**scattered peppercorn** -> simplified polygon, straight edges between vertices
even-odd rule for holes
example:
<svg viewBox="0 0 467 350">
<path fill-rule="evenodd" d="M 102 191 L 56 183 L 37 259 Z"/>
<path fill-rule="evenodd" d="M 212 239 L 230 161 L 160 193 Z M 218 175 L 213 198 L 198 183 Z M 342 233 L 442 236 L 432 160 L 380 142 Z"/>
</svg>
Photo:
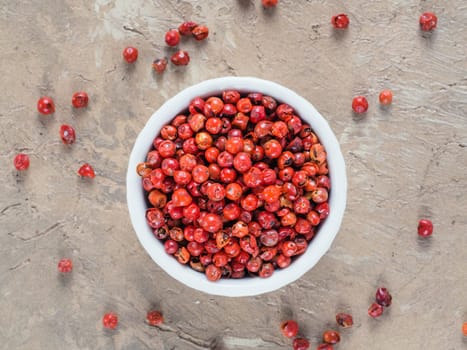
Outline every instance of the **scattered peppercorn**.
<svg viewBox="0 0 467 350">
<path fill-rule="evenodd" d="M 352 102 L 352 109 L 353 109 L 355 113 L 359 114 L 364 113 L 368 110 L 368 103 L 367 99 L 363 96 L 358 96 L 354 98 Z"/>
<path fill-rule="evenodd" d="M 52 98 L 44 96 L 39 99 L 37 103 L 37 108 L 38 112 L 44 115 L 46 115 L 51 114 L 55 112 L 55 105 L 52 99 Z"/>
<path fill-rule="evenodd" d="M 420 27 L 422 31 L 431 31 L 437 27 L 437 17 L 434 13 L 430 12 L 424 12 L 420 17 L 419 21 Z"/>
<path fill-rule="evenodd" d="M 133 63 L 137 60 L 138 56 L 138 51 L 136 48 L 132 47 L 126 47 L 123 51 L 122 56 L 123 54 L 123 57 L 127 63 Z"/>
<path fill-rule="evenodd" d="M 386 106 L 384 105 L 389 105 L 392 103 L 393 95 L 391 90 L 383 90 L 379 95 L 379 101 L 381 105 Z"/>
<path fill-rule="evenodd" d="M 428 219 L 421 219 L 419 222 L 417 230 L 418 230 L 418 235 L 425 238 L 431 236 L 433 232 L 433 226 L 432 222 Z"/>
<path fill-rule="evenodd" d="M 28 169 L 30 164 L 30 160 L 28 155 L 23 153 L 20 153 L 16 155 L 14 159 L 14 165 L 16 169 L 16 170 L 21 171 L 27 170 Z"/>
<path fill-rule="evenodd" d="M 339 14 L 332 17 L 331 22 L 335 29 L 346 29 L 349 25 L 350 22 L 348 16 L 345 14 Z"/>
<path fill-rule="evenodd" d="M 95 174 L 94 170 L 91 165 L 90 165 L 86 163 L 79 168 L 78 173 L 81 177 L 85 177 L 94 178 L 95 176 Z"/>
<path fill-rule="evenodd" d="M 62 258 L 58 263 L 58 268 L 59 272 L 64 273 L 68 273 L 72 271 L 73 265 L 71 260 L 66 258 Z"/>
<path fill-rule="evenodd" d="M 158 73 L 163 73 L 166 69 L 168 62 L 166 58 L 155 59 L 152 65 L 153 69 Z"/>
<path fill-rule="evenodd" d="M 89 98 L 86 92 L 80 91 L 82 92 L 77 92 L 73 94 L 72 99 L 72 104 L 74 108 L 83 108 L 87 106 L 88 104 Z"/>
<path fill-rule="evenodd" d="M 108 329 L 112 329 L 112 330 L 116 328 L 118 324 L 118 316 L 114 313 L 107 313 L 103 316 L 102 323 L 103 321 L 103 326 Z"/>
<path fill-rule="evenodd" d="M 353 319 L 351 315 L 350 314 L 342 313 L 338 313 L 336 316 L 336 321 L 341 327 L 346 328 L 352 327 L 353 323 Z"/>
</svg>

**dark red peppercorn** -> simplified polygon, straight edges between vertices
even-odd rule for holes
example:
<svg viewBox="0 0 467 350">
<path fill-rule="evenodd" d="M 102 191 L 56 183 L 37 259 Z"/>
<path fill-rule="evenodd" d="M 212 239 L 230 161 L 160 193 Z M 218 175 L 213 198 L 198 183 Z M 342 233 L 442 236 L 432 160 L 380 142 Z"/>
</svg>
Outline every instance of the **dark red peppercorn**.
<svg viewBox="0 0 467 350">
<path fill-rule="evenodd" d="M 179 50 L 171 56 L 171 61 L 173 64 L 178 66 L 183 65 L 188 65 L 190 58 L 188 52 L 180 50 Z"/>
<path fill-rule="evenodd" d="M 386 288 L 382 287 L 377 289 L 375 299 L 378 304 L 385 307 L 389 307 L 391 305 L 392 301 L 392 297 L 388 290 Z"/>
<path fill-rule="evenodd" d="M 61 125 L 60 130 L 60 136 L 64 144 L 70 145 L 74 143 L 76 139 L 75 131 L 73 127 L 69 125 L 63 124 L 65 125 Z"/>
<path fill-rule="evenodd" d="M 338 313 L 336 316 L 336 321 L 341 327 L 346 328 L 352 327 L 353 323 L 353 319 L 351 315 L 350 314 L 342 313 Z"/>
<path fill-rule="evenodd" d="M 417 230 L 418 230 L 418 235 L 421 237 L 428 237 L 432 235 L 433 231 L 433 225 L 431 221 L 427 219 L 421 219 L 419 222 Z"/>
<path fill-rule="evenodd" d="M 293 342 L 293 349 L 296 350 L 305 350 L 309 349 L 310 345 L 309 341 L 307 339 L 303 338 L 295 338 Z"/>
<path fill-rule="evenodd" d="M 72 104 L 74 108 L 83 108 L 87 106 L 88 104 L 88 100 L 89 100 L 88 96 L 86 92 L 80 91 L 82 92 L 76 92 L 72 97 Z"/>
<path fill-rule="evenodd" d="M 178 30 L 176 29 L 172 29 L 168 31 L 167 31 L 165 35 L 165 40 L 166 44 L 173 47 L 178 45 L 180 41 L 180 34 Z"/>
<path fill-rule="evenodd" d="M 27 170 L 29 168 L 30 162 L 29 156 L 25 154 L 21 153 L 20 153 L 16 155 L 14 159 L 14 165 L 16 169 L 16 170 L 21 171 Z"/>
<path fill-rule="evenodd" d="M 158 73 L 163 73 L 166 69 L 168 62 L 166 58 L 159 58 L 155 60 L 154 61 L 152 65 L 153 69 Z"/>
<path fill-rule="evenodd" d="M 136 48 L 132 47 L 126 47 L 123 51 L 122 56 L 123 54 L 123 57 L 127 63 L 133 63 L 137 60 L 138 56 L 138 51 Z"/>
<path fill-rule="evenodd" d="M 345 14 L 339 14 L 332 17 L 331 22 L 334 27 L 334 28 L 341 29 L 346 29 L 348 26 L 350 21 L 349 20 L 348 16 Z"/>
<path fill-rule="evenodd" d="M 203 25 L 199 25 L 194 28 L 193 27 L 192 34 L 196 41 L 201 41 L 207 38 L 209 34 L 209 28 Z"/>
<path fill-rule="evenodd" d="M 379 303 L 374 303 L 369 307 L 368 311 L 368 315 L 374 318 L 378 318 L 379 317 L 383 314 L 384 308 L 383 306 L 378 304 Z"/>
<path fill-rule="evenodd" d="M 430 12 L 424 12 L 420 17 L 419 21 L 420 27 L 422 31 L 431 31 L 436 28 L 437 24 L 437 17 L 434 13 Z"/>
<path fill-rule="evenodd" d="M 287 320 L 282 323 L 280 327 L 283 335 L 288 338 L 294 338 L 298 333 L 299 327 L 297 322 L 293 320 Z"/>
<path fill-rule="evenodd" d="M 51 97 L 42 97 L 38 100 L 37 104 L 37 108 L 38 112 L 44 115 L 46 115 L 51 114 L 55 112 L 55 105 Z"/>
</svg>

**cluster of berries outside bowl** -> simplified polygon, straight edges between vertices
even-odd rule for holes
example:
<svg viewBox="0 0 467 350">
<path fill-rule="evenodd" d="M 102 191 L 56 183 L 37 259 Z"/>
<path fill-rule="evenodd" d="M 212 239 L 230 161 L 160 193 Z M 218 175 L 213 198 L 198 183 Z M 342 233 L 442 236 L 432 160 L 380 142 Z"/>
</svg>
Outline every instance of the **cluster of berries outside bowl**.
<svg viewBox="0 0 467 350">
<path fill-rule="evenodd" d="M 150 118 L 138 136 L 130 156 L 127 174 L 127 202 L 132 224 L 140 242 L 151 257 L 164 271 L 177 280 L 190 287 L 211 294 L 235 297 L 256 295 L 276 290 L 298 279 L 315 265 L 330 247 L 339 230 L 343 217 L 346 204 L 347 183 L 345 165 L 339 144 L 328 123 L 308 101 L 291 90 L 274 82 L 250 77 L 223 77 L 205 81 L 187 88 L 165 102 Z M 298 257 L 286 268 L 277 270 L 268 278 L 249 277 L 238 279 L 221 279 L 215 282 L 209 281 L 204 274 L 196 271 L 185 265 L 181 264 L 172 256 L 166 253 L 163 243 L 156 238 L 147 222 L 146 213 L 148 206 L 147 197 L 140 177 L 135 170 L 138 165 L 146 161 L 147 154 L 153 147 L 153 141 L 164 125 L 168 124 L 173 118 L 186 110 L 193 99 L 200 97 L 220 96 L 225 90 L 235 90 L 241 93 L 258 92 L 272 97 L 280 103 L 286 103 L 291 106 L 305 123 L 309 124 L 326 150 L 330 181 L 332 185 L 328 200 L 329 206 L 329 216 L 320 224 L 319 229 L 304 253 Z"/>
</svg>

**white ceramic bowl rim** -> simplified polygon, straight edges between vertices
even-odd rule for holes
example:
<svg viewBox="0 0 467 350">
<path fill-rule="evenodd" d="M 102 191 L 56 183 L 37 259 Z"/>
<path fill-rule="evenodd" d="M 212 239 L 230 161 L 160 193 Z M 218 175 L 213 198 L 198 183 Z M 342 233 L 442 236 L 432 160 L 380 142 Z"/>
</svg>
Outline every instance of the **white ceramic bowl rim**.
<svg viewBox="0 0 467 350">
<path fill-rule="evenodd" d="M 140 242 L 154 261 L 173 278 L 192 288 L 211 294 L 235 297 L 256 295 L 276 290 L 296 280 L 313 267 L 328 250 L 339 230 L 343 217 L 346 203 L 347 185 L 345 163 L 337 140 L 328 123 L 309 102 L 291 90 L 273 82 L 251 77 L 222 77 L 201 82 L 185 89 L 164 103 L 150 118 L 137 138 L 129 159 L 127 178 L 127 201 L 132 224 Z M 332 187 L 329 198 L 330 214 L 321 226 L 317 234 L 313 239 L 306 252 L 285 269 L 275 271 L 271 277 L 265 279 L 261 278 L 225 279 L 215 282 L 208 281 L 205 275 L 179 263 L 165 252 L 162 243 L 155 238 L 145 219 L 146 203 L 140 177 L 136 173 L 137 164 L 145 161 L 147 153 L 152 146 L 152 142 L 161 127 L 170 121 L 179 113 L 185 110 L 192 99 L 199 96 L 204 97 L 221 94 L 225 90 L 231 89 L 246 92 L 260 92 L 292 106 L 300 117 L 310 124 L 328 153 L 328 165 Z"/>
</svg>

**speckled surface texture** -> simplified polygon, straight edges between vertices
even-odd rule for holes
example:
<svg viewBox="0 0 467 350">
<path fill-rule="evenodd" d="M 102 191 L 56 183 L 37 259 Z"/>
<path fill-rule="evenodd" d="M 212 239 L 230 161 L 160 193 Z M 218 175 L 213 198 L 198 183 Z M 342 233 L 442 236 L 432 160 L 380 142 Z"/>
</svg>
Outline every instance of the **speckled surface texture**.
<svg viewBox="0 0 467 350">
<path fill-rule="evenodd" d="M 282 0 L 275 11 L 263 11 L 258 0 L 214 1 L 49 0 L 38 2 L 1 0 L 0 5 L 0 56 L 2 96 L 0 100 L 0 175 L 2 179 L 0 205 L 0 349 L 181 349 L 249 350 L 291 349 L 291 342 L 280 335 L 279 323 L 290 316 L 300 321 L 302 335 L 309 337 L 314 350 L 324 329 L 334 326 L 334 314 L 340 310 L 353 313 L 356 326 L 342 332 L 342 342 L 337 349 L 393 349 L 458 350 L 467 348 L 460 326 L 467 318 L 467 193 L 467 1 L 369 0 L 328 1 Z M 253 76 L 273 80 L 294 90 L 312 102 L 327 119 L 341 143 L 348 170 L 348 205 L 342 228 L 328 254 L 299 281 L 276 292 L 256 297 L 233 299 L 205 295 L 179 284 L 155 265 L 137 241 L 127 213 L 125 193 L 125 172 L 129 153 L 136 136 L 151 114 L 169 97 L 195 82 L 224 75 Z M 162 77 L 151 72 L 152 59 L 168 54 L 163 41 L 165 31 L 187 19 L 207 24 L 212 32 L 207 42 L 199 43 L 184 39 L 181 46 L 190 52 L 193 61 L 185 68 L 170 67 Z M 393 305 L 379 320 L 370 319 L 366 314 L 377 286 L 386 285 L 393 293 Z M 439 27 L 431 36 L 418 31 L 418 16 L 427 9 L 439 16 Z M 53 116 L 39 116 L 34 108 L 40 95 L 52 95 L 58 108 Z M 371 108 L 363 118 L 354 118 L 350 106 L 353 95 L 367 94 Z M 163 310 L 167 322 L 160 330 L 144 324 L 146 312 L 154 306 Z M 63 122 L 75 126 L 78 141 L 71 147 L 63 146 L 57 132 Z M 432 218 L 436 229 L 432 239 L 418 240 L 416 229 L 420 217 Z M 334 32 L 329 22 L 333 13 L 348 12 L 352 24 L 346 32 Z M 90 96 L 89 109 L 77 111 L 69 107 L 73 91 L 86 90 Z M 119 329 L 111 333 L 102 329 L 101 316 L 111 309 L 120 315 Z M 11 162 L 19 150 L 31 155 L 30 170 L 18 175 Z M 126 44 L 140 48 L 138 63 L 128 68 L 120 56 Z M 377 103 L 378 92 L 385 87 L 394 90 L 394 105 L 385 111 Z M 63 255 L 72 258 L 75 266 L 71 276 L 59 276 L 55 264 Z M 97 175 L 93 182 L 78 178 L 76 172 L 82 161 L 94 165 Z"/>
</svg>

